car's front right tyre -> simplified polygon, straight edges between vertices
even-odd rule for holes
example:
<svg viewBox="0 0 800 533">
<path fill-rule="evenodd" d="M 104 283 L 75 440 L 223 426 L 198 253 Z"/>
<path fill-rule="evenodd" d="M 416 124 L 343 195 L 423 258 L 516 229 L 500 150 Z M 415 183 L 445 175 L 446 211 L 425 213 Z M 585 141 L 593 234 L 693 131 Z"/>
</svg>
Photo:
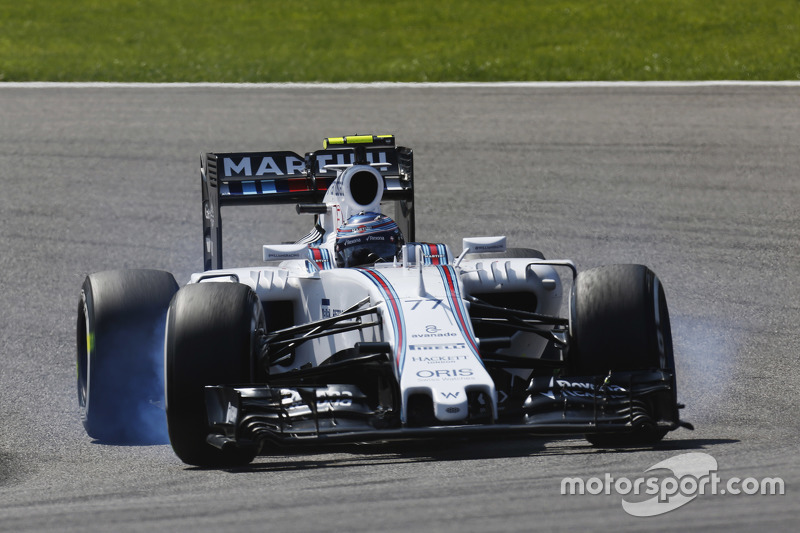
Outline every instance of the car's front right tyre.
<svg viewBox="0 0 800 533">
<path fill-rule="evenodd" d="M 252 461 L 259 451 L 254 447 L 243 447 L 221 450 L 207 443 L 209 428 L 206 408 L 204 386 L 211 385 L 250 383 L 252 379 L 254 358 L 258 347 L 259 332 L 264 330 L 263 308 L 255 293 L 244 284 L 221 282 L 211 282 L 187 285 L 176 294 L 169 307 L 165 345 L 165 378 L 167 419 L 170 442 L 176 455 L 187 464 L 204 467 L 219 467 L 243 465 Z"/>
</svg>

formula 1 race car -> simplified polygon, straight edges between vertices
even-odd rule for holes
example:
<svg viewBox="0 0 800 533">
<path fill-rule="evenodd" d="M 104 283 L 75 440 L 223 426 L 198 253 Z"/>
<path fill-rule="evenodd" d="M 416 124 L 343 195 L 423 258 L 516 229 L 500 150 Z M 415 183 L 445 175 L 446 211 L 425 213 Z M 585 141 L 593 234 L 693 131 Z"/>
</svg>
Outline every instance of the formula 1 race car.
<svg viewBox="0 0 800 533">
<path fill-rule="evenodd" d="M 144 403 L 159 404 L 164 398 L 169 439 L 177 456 L 188 465 L 211 466 L 246 464 L 269 446 L 519 432 L 546 435 L 582 434 L 598 446 L 657 443 L 669 430 L 690 426 L 679 419 L 670 321 L 663 288 L 653 271 L 642 265 L 613 265 L 579 272 L 570 260 L 546 260 L 538 250 L 508 247 L 505 237 L 466 237 L 457 257 L 447 244 L 415 240 L 413 150 L 395 145 L 393 135 L 326 138 L 323 149 L 301 156 L 293 152 L 206 153 L 201 160 L 204 268 L 179 290 L 172 274 L 151 270 L 124 270 L 90 274 L 84 283 L 78 310 L 78 395 L 87 434 L 101 441 L 119 441 L 144 430 L 135 410 L 144 389 L 151 391 Z M 289 204 L 314 217 L 313 231 L 294 244 L 263 245 L 263 264 L 245 268 L 223 267 L 221 206 Z M 147 362 L 146 352 L 156 353 L 157 363 Z M 130 376 L 145 374 L 143 381 L 131 383 Z M 136 365 L 155 368 L 148 375 Z M 157 375 L 163 356 L 164 377 Z"/>
</svg>

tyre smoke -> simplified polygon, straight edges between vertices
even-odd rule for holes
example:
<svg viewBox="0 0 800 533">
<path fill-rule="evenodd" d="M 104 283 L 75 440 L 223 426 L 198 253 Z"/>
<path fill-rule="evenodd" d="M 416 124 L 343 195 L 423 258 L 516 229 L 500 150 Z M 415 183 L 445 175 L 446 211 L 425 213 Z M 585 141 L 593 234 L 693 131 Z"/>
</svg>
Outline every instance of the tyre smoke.
<svg viewBox="0 0 800 533">
<path fill-rule="evenodd" d="M 102 341 L 104 346 L 113 347 L 113 351 L 103 358 L 101 365 L 92 370 L 95 379 L 102 379 L 104 383 L 93 385 L 94 393 L 107 400 L 106 405 L 94 405 L 94 425 L 98 440 L 105 444 L 130 445 L 152 445 L 169 443 L 164 398 L 164 340 L 166 311 L 159 318 L 145 317 L 137 324 L 116 331 L 113 338 L 105 337 Z"/>
</svg>

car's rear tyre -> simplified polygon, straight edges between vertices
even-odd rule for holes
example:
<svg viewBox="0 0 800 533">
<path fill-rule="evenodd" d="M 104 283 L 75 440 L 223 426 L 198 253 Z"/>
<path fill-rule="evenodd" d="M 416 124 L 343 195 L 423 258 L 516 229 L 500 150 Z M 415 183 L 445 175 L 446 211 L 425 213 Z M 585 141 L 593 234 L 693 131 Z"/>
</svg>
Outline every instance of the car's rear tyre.
<svg viewBox="0 0 800 533">
<path fill-rule="evenodd" d="M 568 355 L 569 372 L 577 376 L 593 376 L 607 374 L 611 371 L 663 370 L 673 374 L 671 392 L 667 401 L 654 406 L 660 418 L 677 420 L 677 407 L 674 357 L 668 308 L 663 288 L 656 275 L 647 267 L 640 265 L 613 265 L 580 272 L 575 282 L 572 293 L 570 330 L 571 342 Z M 626 434 L 600 433 L 586 436 L 589 441 L 597 446 L 610 446 L 654 443 L 662 439 L 668 431 L 652 423 L 645 423 Z"/>
<path fill-rule="evenodd" d="M 219 467 L 243 465 L 252 461 L 259 451 L 254 447 L 219 450 L 206 442 L 209 431 L 204 389 L 205 385 L 236 384 L 251 383 L 254 370 L 253 364 L 258 344 L 258 336 L 265 324 L 263 309 L 255 293 L 243 284 L 219 282 L 187 285 L 177 293 L 170 306 L 168 314 L 165 350 L 166 382 L 166 408 L 170 442 L 177 456 L 187 464 L 205 467 Z"/>
<path fill-rule="evenodd" d="M 90 274 L 83 283 L 77 317 L 77 389 L 82 421 L 89 436 L 100 441 L 115 443 L 157 443 L 166 441 L 166 427 L 163 408 L 163 347 L 165 316 L 170 300 L 179 288 L 171 273 L 153 270 L 118 270 Z"/>
</svg>

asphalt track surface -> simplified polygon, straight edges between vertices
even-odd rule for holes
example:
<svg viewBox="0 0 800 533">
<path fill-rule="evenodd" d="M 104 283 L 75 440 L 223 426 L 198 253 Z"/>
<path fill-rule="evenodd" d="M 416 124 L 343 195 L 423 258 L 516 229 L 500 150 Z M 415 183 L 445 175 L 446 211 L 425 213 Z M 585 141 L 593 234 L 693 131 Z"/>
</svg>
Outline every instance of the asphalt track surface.
<svg viewBox="0 0 800 533">
<path fill-rule="evenodd" d="M 528 531 L 541 530 L 642 530 L 794 531 L 799 513 L 800 282 L 800 108 L 797 87 L 742 86 L 612 87 L 368 87 L 345 90 L 322 87 L 0 88 L 0 351 L 0 531 Z M 200 151 L 310 150 L 319 147 L 323 137 L 357 132 L 393 133 L 416 153 L 418 239 L 450 243 L 458 251 L 462 236 L 506 234 L 513 245 L 534 246 L 552 258 L 571 258 L 582 268 L 611 263 L 645 263 L 655 270 L 665 286 L 672 316 L 683 415 L 697 430 L 677 430 L 655 448 L 598 450 L 579 439 L 526 438 L 360 445 L 276 451 L 239 470 L 204 470 L 183 466 L 167 444 L 115 446 L 92 442 L 81 427 L 75 391 L 75 314 L 81 283 L 88 272 L 125 267 L 161 268 L 173 272 L 181 285 L 201 266 L 198 160 Z M 652 465 L 688 452 L 714 456 L 720 479 L 782 477 L 786 495 L 704 494 L 673 511 L 646 519 L 624 512 L 621 494 L 561 495 L 563 477 L 641 479 Z M 290 211 L 275 215 L 248 208 L 230 217 L 229 233 L 245 233 L 229 249 L 231 262 L 258 262 L 259 244 L 300 236 L 309 222 Z"/>
</svg>

